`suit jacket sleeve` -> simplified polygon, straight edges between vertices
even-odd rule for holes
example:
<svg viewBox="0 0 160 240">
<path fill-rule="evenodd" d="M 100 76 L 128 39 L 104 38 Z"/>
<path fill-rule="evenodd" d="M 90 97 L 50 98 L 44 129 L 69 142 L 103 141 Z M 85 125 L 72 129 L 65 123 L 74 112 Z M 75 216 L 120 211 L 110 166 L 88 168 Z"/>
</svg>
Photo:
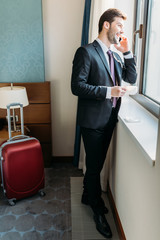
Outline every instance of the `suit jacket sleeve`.
<svg viewBox="0 0 160 240">
<path fill-rule="evenodd" d="M 122 73 L 122 79 L 126 82 L 131 83 L 129 84 L 134 84 L 136 81 L 137 76 L 136 65 L 135 58 L 127 59 L 124 58 L 124 67 Z"/>
<path fill-rule="evenodd" d="M 72 73 L 71 84 L 71 89 L 73 94 L 80 97 L 89 99 L 104 100 L 106 99 L 106 94 L 107 90 L 106 86 L 97 86 L 89 84 L 88 85 L 88 80 L 90 72 L 91 66 L 91 57 L 90 57 L 88 52 L 84 47 L 80 47 L 77 51 L 74 58 L 73 63 Z"/>
</svg>

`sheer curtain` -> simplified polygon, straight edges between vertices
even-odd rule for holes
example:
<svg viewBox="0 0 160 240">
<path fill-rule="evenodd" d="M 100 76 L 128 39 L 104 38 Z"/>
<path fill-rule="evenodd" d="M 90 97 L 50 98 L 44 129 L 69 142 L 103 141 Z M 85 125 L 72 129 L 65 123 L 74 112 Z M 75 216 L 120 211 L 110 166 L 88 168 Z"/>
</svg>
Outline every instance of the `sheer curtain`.
<svg viewBox="0 0 160 240">
<path fill-rule="evenodd" d="M 97 38 L 98 32 L 98 24 L 100 16 L 102 15 L 104 11 L 105 11 L 109 8 L 113 8 L 114 6 L 114 0 L 92 0 L 91 10 L 90 17 L 90 21 L 89 38 L 89 42 L 91 42 L 95 39 Z"/>
<path fill-rule="evenodd" d="M 94 41 L 97 38 L 98 34 L 98 25 L 99 19 L 103 12 L 109 8 L 113 8 L 114 6 L 114 0 L 92 0 L 91 6 L 90 19 L 89 38 L 89 43 Z M 104 166 L 101 173 L 101 180 L 102 190 L 105 191 L 107 190 L 108 169 L 108 167 L 110 156 L 110 149 L 109 149 Z M 81 140 L 80 154 L 79 161 L 79 168 L 82 169 L 84 174 L 86 169 L 85 166 L 85 153 L 84 149 L 83 140 Z"/>
</svg>

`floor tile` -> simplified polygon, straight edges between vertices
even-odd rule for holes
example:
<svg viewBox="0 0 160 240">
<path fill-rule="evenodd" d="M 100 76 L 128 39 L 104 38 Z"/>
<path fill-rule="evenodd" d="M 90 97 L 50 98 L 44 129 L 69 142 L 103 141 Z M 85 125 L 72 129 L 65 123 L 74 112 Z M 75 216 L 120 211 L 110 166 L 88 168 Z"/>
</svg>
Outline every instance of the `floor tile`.
<svg viewBox="0 0 160 240">
<path fill-rule="evenodd" d="M 81 197 L 83 189 L 83 178 L 81 177 L 71 177 L 71 202 L 72 222 L 72 240 L 100 240 L 105 239 L 96 229 L 95 224 L 93 218 L 93 213 L 90 207 L 83 204 L 81 204 Z M 119 240 L 118 234 L 115 225 L 114 221 L 109 204 L 107 198 L 107 196 L 104 192 L 103 197 L 105 203 L 109 210 L 109 212 L 106 216 L 107 220 L 109 223 L 112 230 L 113 235 L 112 240 Z"/>
</svg>

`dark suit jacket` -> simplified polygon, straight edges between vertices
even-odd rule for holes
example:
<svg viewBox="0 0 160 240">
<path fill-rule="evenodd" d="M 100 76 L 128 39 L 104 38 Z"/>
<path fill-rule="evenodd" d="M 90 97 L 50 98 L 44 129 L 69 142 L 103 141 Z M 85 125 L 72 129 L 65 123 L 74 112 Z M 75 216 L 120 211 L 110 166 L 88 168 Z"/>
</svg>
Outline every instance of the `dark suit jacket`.
<svg viewBox="0 0 160 240">
<path fill-rule="evenodd" d="M 109 119 L 112 109 L 112 99 L 106 99 L 106 86 L 110 87 L 114 86 L 110 72 L 110 69 L 107 62 L 103 52 L 98 42 L 94 40 L 94 42 L 85 46 L 80 47 L 76 52 L 73 62 L 71 85 L 72 93 L 80 98 L 78 100 L 78 105 L 77 120 L 79 125 L 83 127 L 95 129 L 102 128 L 105 126 Z M 123 63 L 119 55 L 114 52 L 115 71 L 117 84 L 121 85 L 122 78 L 123 80 L 132 84 L 135 83 L 137 74 L 136 73 L 136 66 L 134 58 L 129 59 L 125 59 Z M 118 112 L 120 105 L 121 99 L 119 98 L 116 108 Z"/>
</svg>

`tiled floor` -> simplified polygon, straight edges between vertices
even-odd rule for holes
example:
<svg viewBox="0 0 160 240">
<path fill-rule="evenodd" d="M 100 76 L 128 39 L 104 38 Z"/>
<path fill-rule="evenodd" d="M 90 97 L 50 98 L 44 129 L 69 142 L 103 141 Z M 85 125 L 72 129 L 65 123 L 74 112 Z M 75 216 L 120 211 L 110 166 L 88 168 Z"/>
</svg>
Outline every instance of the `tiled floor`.
<svg viewBox="0 0 160 240">
<path fill-rule="evenodd" d="M 81 199 L 83 182 L 83 178 L 81 177 L 72 177 L 71 180 L 71 202 L 72 222 L 72 240 L 101 240 L 106 239 L 96 230 L 94 221 L 93 220 L 93 213 L 90 207 L 81 204 Z M 110 207 L 105 193 L 103 193 L 103 198 L 108 209 L 109 209 L 109 213 L 106 216 L 106 218 L 109 223 L 112 230 L 113 235 L 112 240 L 119 240 L 118 234 L 115 225 Z"/>
<path fill-rule="evenodd" d="M 70 189 L 70 176 L 82 176 L 82 172 L 70 164 L 55 164 L 53 168 L 45 169 L 46 181 L 46 186 L 45 188 L 46 196 L 42 198 L 38 195 L 36 195 L 26 199 L 18 201 L 15 206 L 9 206 L 5 198 L 3 197 L 2 188 L 0 192 L 0 240 L 71 240 L 71 226 Z"/>
<path fill-rule="evenodd" d="M 80 201 L 82 190 L 82 172 L 69 163 L 61 164 L 56 163 L 52 168 L 45 169 L 46 183 L 45 191 L 47 195 L 42 198 L 38 194 L 23 200 L 18 201 L 15 206 L 9 206 L 2 193 L 2 189 L 0 189 L 0 240 L 86 240 L 88 239 L 93 240 L 95 239 L 100 240 L 105 239 L 96 231 L 92 216 L 92 214 L 89 207 L 82 205 Z M 111 209 L 108 215 L 112 230 L 115 232 L 115 228 L 111 213 Z M 71 218 L 71 193 L 72 195 L 72 221 Z M 112 239 L 113 240 L 118 240 L 116 233 Z M 72 185 L 70 191 L 70 176 L 71 178 Z M 72 237 L 71 229 L 73 232 L 73 239 Z M 107 202 L 107 208 L 109 205 Z"/>
</svg>

